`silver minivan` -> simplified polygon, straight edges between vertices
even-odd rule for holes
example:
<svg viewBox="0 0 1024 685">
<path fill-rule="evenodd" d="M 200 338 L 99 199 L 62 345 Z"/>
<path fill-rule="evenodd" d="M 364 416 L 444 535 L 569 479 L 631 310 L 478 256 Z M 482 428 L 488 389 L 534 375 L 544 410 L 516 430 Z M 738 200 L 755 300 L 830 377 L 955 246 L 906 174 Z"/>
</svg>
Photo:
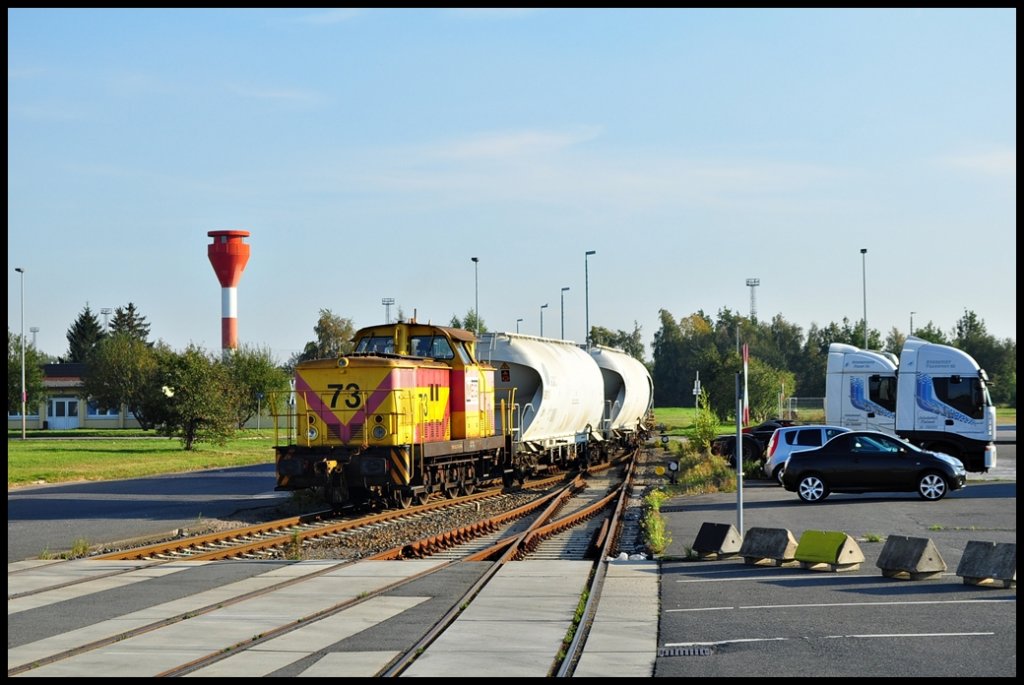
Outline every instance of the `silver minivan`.
<svg viewBox="0 0 1024 685">
<path fill-rule="evenodd" d="M 851 431 L 844 427 L 828 425 L 805 425 L 779 428 L 772 434 L 766 449 L 763 471 L 765 476 L 773 479 L 780 484 L 784 465 L 790 454 L 798 451 L 819 447 L 836 435 Z"/>
</svg>

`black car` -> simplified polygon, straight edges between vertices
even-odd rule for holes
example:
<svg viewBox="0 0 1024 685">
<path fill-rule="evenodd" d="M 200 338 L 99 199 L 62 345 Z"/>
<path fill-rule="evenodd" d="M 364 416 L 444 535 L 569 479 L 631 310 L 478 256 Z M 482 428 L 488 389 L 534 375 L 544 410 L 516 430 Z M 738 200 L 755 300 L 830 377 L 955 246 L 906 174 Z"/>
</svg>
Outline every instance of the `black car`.
<svg viewBox="0 0 1024 685">
<path fill-rule="evenodd" d="M 735 467 L 735 448 L 736 438 L 735 434 L 725 434 L 712 439 L 710 446 L 710 453 L 726 458 L 730 466 Z M 763 445 L 751 434 L 742 433 L 742 453 L 744 462 L 763 460 L 764 450 Z"/>
<path fill-rule="evenodd" d="M 806 502 L 817 502 L 823 500 L 832 492 L 860 493 L 867 492 L 917 492 L 924 500 L 939 500 L 950 491 L 962 488 L 966 483 L 966 471 L 961 461 L 946 454 L 926 451 L 887 434 L 875 431 L 855 431 L 838 435 L 818 448 L 793 453 L 785 463 L 782 483 L 786 490 L 797 492 L 800 499 Z"/>
<path fill-rule="evenodd" d="M 743 429 L 743 433 L 753 436 L 762 446 L 762 451 L 765 449 L 776 429 L 796 425 L 795 421 L 787 419 L 772 418 L 765 421 L 755 426 Z"/>
</svg>

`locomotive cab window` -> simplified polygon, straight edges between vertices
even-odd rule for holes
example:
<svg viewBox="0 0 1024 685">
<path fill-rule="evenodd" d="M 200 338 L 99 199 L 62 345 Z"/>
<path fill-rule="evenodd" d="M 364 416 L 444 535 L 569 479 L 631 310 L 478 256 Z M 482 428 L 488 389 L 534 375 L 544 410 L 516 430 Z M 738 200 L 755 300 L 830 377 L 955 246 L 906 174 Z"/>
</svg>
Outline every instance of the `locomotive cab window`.
<svg viewBox="0 0 1024 685">
<path fill-rule="evenodd" d="M 464 365 L 470 365 L 476 363 L 469 351 L 466 347 L 464 343 L 459 343 L 456 348 L 459 356 L 461 360 Z"/>
<path fill-rule="evenodd" d="M 420 336 L 411 336 L 409 345 L 410 353 L 416 356 L 425 357 L 444 360 L 453 359 L 455 355 L 447 339 L 442 336 L 430 335 L 424 335 Z"/>
<path fill-rule="evenodd" d="M 394 353 L 394 342 L 392 337 L 388 336 L 374 336 L 362 338 L 359 342 L 356 351 L 358 353 L 376 353 L 389 354 Z"/>
<path fill-rule="evenodd" d="M 436 359 L 454 359 L 454 354 L 450 344 L 444 337 L 434 337 L 431 349 L 431 356 Z"/>
<path fill-rule="evenodd" d="M 410 340 L 410 350 L 412 355 L 423 357 L 432 357 L 433 345 L 433 336 L 413 336 Z"/>
</svg>

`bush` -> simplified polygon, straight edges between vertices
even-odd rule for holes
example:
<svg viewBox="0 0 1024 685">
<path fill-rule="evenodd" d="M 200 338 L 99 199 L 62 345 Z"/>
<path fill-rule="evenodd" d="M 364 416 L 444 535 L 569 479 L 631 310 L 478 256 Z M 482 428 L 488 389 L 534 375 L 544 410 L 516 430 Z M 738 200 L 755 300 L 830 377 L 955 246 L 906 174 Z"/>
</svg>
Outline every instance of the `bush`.
<svg viewBox="0 0 1024 685">
<path fill-rule="evenodd" d="M 703 451 L 709 449 L 712 440 L 717 436 L 719 428 L 719 418 L 711 408 L 706 390 L 702 389 L 698 399 L 698 406 L 692 427 L 692 436 L 691 440 L 698 451 Z"/>
</svg>

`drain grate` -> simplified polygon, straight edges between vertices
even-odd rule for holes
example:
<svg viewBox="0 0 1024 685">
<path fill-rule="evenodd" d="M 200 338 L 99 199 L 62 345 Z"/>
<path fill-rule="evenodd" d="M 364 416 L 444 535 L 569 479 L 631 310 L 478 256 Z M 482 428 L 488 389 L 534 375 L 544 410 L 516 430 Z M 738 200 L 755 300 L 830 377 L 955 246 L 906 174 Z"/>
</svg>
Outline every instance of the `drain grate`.
<svg viewBox="0 0 1024 685">
<path fill-rule="evenodd" d="M 658 651 L 658 657 L 694 656 L 708 656 L 712 655 L 713 651 L 711 647 L 671 647 L 669 648 L 660 648 Z"/>
</svg>

